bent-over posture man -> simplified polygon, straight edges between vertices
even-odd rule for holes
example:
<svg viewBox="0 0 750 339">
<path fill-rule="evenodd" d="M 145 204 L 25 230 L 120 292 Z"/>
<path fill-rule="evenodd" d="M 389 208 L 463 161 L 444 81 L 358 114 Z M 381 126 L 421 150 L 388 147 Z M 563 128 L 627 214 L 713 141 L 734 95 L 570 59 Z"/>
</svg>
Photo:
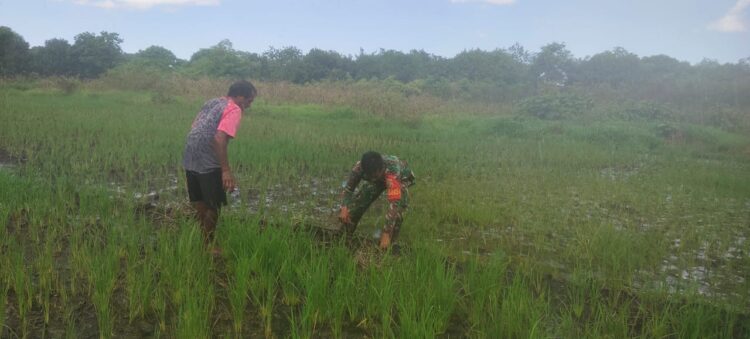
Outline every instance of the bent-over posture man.
<svg viewBox="0 0 750 339">
<path fill-rule="evenodd" d="M 408 205 L 409 194 L 407 188 L 415 183 L 415 178 L 406 161 L 401 160 L 395 156 L 389 155 L 382 155 L 373 151 L 368 151 L 362 155 L 361 160 L 356 163 L 352 169 L 342 194 L 339 218 L 345 231 L 351 234 L 355 231 L 357 225 L 364 213 L 375 200 L 385 191 L 389 204 L 386 216 L 386 222 L 380 236 L 380 249 L 387 249 L 398 235 L 403 218 L 403 213 Z M 354 192 L 361 180 L 366 181 L 358 190 Z"/>
<path fill-rule="evenodd" d="M 193 121 L 191 130 L 187 136 L 183 162 L 186 175 L 189 198 L 196 212 L 196 218 L 200 224 L 206 245 L 212 243 L 221 206 L 227 204 L 226 191 L 234 189 L 236 183 L 230 167 L 227 152 L 227 146 L 230 139 L 234 138 L 240 123 L 243 110 L 249 109 L 257 94 L 255 87 L 250 82 L 242 80 L 232 84 L 226 96 L 212 99 L 205 102 L 202 108 Z"/>
</svg>

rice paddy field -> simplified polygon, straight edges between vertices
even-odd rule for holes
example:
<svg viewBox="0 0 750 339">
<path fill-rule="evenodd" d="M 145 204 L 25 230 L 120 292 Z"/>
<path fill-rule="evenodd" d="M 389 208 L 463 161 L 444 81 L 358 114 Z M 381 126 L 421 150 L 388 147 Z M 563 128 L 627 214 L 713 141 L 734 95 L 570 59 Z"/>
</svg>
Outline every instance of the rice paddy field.
<svg viewBox="0 0 750 339">
<path fill-rule="evenodd" d="M 51 88 L 4 86 L 0 92 L 0 338 L 392 338 L 749 338 L 750 326 L 750 135 L 694 124 L 600 118 L 551 121 L 520 117 L 506 106 L 493 113 L 444 112 L 410 115 L 376 114 L 357 107 L 264 100 L 264 88 L 228 149 L 240 192 L 222 212 L 217 233 L 221 256 L 212 256 L 203 246 L 198 225 L 193 220 L 180 164 L 186 132 L 205 97 L 187 96 L 161 97 L 145 92 L 82 89 L 68 94 Z M 342 239 L 326 229 L 334 227 L 339 192 L 351 166 L 367 149 L 406 158 L 417 177 L 401 233 L 399 253 L 377 251 L 374 236 L 384 221 L 384 204 L 374 205 L 362 220 L 354 239 Z"/>
</svg>

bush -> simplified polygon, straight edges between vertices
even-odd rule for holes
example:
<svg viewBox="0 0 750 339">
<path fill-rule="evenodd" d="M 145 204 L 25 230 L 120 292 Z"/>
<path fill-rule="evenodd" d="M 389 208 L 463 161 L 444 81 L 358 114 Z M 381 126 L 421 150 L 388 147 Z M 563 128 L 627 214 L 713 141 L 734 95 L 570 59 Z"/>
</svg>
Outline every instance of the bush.
<svg viewBox="0 0 750 339">
<path fill-rule="evenodd" d="M 621 118 L 629 121 L 636 120 L 661 121 L 669 121 L 673 119 L 675 115 L 673 110 L 666 105 L 644 101 L 639 101 L 637 102 L 629 102 L 624 104 L 616 111 L 616 115 Z"/>
<path fill-rule="evenodd" d="M 529 116 L 535 117 L 541 119 L 556 120 L 579 116 L 590 111 L 593 106 L 593 101 L 586 97 L 572 93 L 557 92 L 557 93 L 539 95 L 527 98 L 521 101 L 518 106 L 518 113 Z"/>
<path fill-rule="evenodd" d="M 59 89 L 63 94 L 67 95 L 71 95 L 77 91 L 81 84 L 80 80 L 75 78 L 61 77 L 54 80 L 55 87 Z"/>
</svg>

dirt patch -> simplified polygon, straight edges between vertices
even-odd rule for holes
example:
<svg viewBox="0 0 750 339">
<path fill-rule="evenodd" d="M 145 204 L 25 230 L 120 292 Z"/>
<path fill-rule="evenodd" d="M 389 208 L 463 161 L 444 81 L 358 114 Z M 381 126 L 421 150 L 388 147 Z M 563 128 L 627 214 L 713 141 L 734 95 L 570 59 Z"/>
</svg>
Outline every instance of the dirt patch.
<svg viewBox="0 0 750 339">
<path fill-rule="evenodd" d="M 6 149 L 0 148 L 0 168 L 9 167 L 14 167 L 17 165 L 22 163 L 24 159 L 22 157 L 18 157 L 14 156 L 8 151 Z"/>
<path fill-rule="evenodd" d="M 0 164 L 3 164 L 10 163 L 12 159 L 11 158 L 9 153 L 4 149 L 0 148 Z"/>
</svg>

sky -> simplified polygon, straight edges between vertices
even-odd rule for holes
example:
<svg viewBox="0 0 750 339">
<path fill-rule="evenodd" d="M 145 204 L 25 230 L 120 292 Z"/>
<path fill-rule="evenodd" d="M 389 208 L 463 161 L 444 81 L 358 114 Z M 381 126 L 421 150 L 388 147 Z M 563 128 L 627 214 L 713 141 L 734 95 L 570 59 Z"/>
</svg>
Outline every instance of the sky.
<svg viewBox="0 0 750 339">
<path fill-rule="evenodd" d="M 187 59 L 198 50 L 213 46 L 225 39 L 230 40 L 236 50 L 259 53 L 275 48 L 294 46 L 306 53 L 313 48 L 336 51 L 345 55 L 376 52 L 382 49 L 408 52 L 414 49 L 449 58 L 465 50 L 507 48 L 517 42 L 532 53 L 552 42 L 564 43 L 574 56 L 581 58 L 621 47 L 642 57 L 662 54 L 693 63 L 708 59 L 724 63 L 735 63 L 750 56 L 750 0 L 306 0 L 0 0 L 0 26 L 10 27 L 32 46 L 42 46 L 48 39 L 61 38 L 73 43 L 75 35 L 85 32 L 99 33 L 103 31 L 118 33 L 124 41 L 121 46 L 126 53 L 134 53 L 153 45 L 167 48 L 180 58 Z"/>
</svg>

